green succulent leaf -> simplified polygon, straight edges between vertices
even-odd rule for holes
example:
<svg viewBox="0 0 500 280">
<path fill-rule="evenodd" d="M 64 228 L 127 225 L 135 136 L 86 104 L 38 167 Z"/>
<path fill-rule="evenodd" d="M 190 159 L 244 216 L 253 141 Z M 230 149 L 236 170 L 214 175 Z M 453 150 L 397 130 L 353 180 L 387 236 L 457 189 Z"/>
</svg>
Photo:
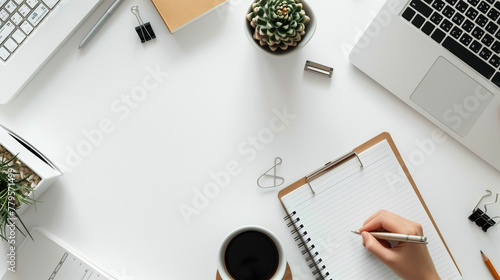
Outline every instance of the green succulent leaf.
<svg viewBox="0 0 500 280">
<path fill-rule="evenodd" d="M 252 11 L 246 16 L 251 26 L 255 28 L 253 38 L 259 42 L 261 46 L 268 46 L 273 52 L 279 48 L 286 51 L 289 47 L 296 46 L 300 41 L 305 33 L 305 26 L 310 20 L 303 9 L 302 3 L 298 0 L 257 0 L 251 5 Z"/>
</svg>

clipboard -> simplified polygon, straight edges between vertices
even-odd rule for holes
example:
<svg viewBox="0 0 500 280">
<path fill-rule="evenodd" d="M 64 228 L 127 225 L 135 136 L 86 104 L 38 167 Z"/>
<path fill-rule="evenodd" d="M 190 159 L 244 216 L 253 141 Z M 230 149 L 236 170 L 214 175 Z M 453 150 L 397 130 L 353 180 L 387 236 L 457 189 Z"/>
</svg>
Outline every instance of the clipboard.
<svg viewBox="0 0 500 280">
<path fill-rule="evenodd" d="M 383 132 L 352 150 L 352 151 L 334 160 L 327 163 L 323 166 L 287 187 L 278 192 L 278 197 L 287 215 L 284 220 L 291 219 L 292 213 L 288 213 L 283 201 L 283 197 L 297 189 L 306 185 L 308 185 L 312 192 L 315 193 L 314 188 L 314 180 L 321 177 L 329 171 L 336 168 L 357 156 L 361 168 L 363 168 L 363 163 L 358 155 L 386 139 L 399 164 L 416 194 L 436 231 L 444 245 L 456 268 L 461 276 L 461 273 L 438 227 L 422 197 L 392 138 L 388 132 Z M 301 229 L 297 227 L 295 223 L 292 221 L 288 223 L 289 228 L 293 226 L 292 234 L 297 234 L 296 241 L 299 241 L 299 246 L 307 243 L 302 234 L 300 234 Z M 315 262 L 310 265 L 314 275 L 320 275 L 323 279 L 327 278 L 322 273 L 322 267 Z M 314 260 L 314 257 L 306 245 L 303 251 L 303 255 L 306 255 L 306 261 Z"/>
</svg>

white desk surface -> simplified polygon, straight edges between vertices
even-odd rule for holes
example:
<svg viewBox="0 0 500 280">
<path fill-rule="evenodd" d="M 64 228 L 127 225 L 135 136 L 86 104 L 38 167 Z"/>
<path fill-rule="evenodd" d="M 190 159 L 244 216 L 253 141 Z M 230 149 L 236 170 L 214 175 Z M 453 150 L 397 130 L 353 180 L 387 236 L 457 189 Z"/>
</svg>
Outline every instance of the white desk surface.
<svg viewBox="0 0 500 280">
<path fill-rule="evenodd" d="M 0 108 L 1 122 L 28 140 L 55 162 L 66 167 L 64 176 L 45 192 L 36 208 L 31 207 L 21 216 L 28 226 L 42 226 L 119 279 L 215 279 L 216 255 L 220 242 L 227 233 L 242 225 L 254 224 L 266 227 L 278 235 L 284 244 L 294 279 L 313 279 L 282 218 L 285 214 L 277 197 L 278 189 L 264 192 L 256 186 L 257 177 L 272 166 L 275 156 L 284 159 L 278 173 L 290 184 L 325 163 L 384 131 L 390 132 L 407 164 L 413 166 L 411 173 L 439 227 L 465 279 L 492 279 L 479 254 L 482 249 L 500 269 L 500 228 L 493 228 L 486 234 L 466 218 L 486 188 L 500 192 L 500 173 L 450 137 L 444 142 L 436 142 L 432 135 L 439 129 L 350 64 L 346 53 L 385 1 L 381 0 L 334 1 L 308 1 L 316 13 L 318 24 L 316 32 L 309 44 L 295 54 L 282 58 L 269 57 L 251 46 L 244 33 L 245 12 L 252 1 L 234 0 L 173 34 L 169 33 L 150 1 L 129 0 L 123 3 L 89 44 L 83 50 L 77 50 L 78 43 L 111 3 L 107 1 L 88 19 L 21 94 L 11 103 Z M 226 164 L 237 162 L 239 174 L 230 177 L 229 184 L 211 197 L 187 222 L 179 210 L 182 205 L 194 207 L 193 200 L 213 178 L 209 175 L 226 169 Z M 151 22 L 158 38 L 141 45 L 134 28 L 138 23 L 129 9 L 138 4 L 143 20 Z M 335 67 L 333 78 L 329 79 L 303 70 L 306 59 Z M 108 130 L 88 148 L 85 133 L 98 129 L 103 121 Z M 285 125 L 270 123 L 275 117 L 273 111 L 284 109 L 295 117 Z M 78 163 L 72 151 L 78 149 L 84 153 Z M 429 150 L 422 149 L 418 143 L 427 143 Z M 254 136 L 263 139 L 252 145 Z M 272 126 L 279 131 L 270 136 Z"/>
</svg>

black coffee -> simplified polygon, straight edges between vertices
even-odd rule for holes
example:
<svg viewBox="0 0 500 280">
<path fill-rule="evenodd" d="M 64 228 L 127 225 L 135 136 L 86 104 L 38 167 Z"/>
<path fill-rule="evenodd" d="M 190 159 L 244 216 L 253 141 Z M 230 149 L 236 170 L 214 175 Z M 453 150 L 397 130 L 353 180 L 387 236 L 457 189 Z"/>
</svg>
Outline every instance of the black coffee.
<svg viewBox="0 0 500 280">
<path fill-rule="evenodd" d="M 279 262 L 279 257 L 278 250 L 272 239 L 263 233 L 256 231 L 245 231 L 232 238 L 232 239 L 227 246 L 224 257 L 226 268 L 230 275 L 234 278 L 240 280 L 267 280 L 271 278 L 277 270 Z"/>
</svg>

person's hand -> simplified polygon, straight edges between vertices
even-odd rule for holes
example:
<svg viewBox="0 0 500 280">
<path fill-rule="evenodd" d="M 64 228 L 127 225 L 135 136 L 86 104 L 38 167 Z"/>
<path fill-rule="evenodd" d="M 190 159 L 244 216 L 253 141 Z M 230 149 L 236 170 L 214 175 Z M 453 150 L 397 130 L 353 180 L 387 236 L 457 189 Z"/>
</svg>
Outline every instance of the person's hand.
<svg viewBox="0 0 500 280">
<path fill-rule="evenodd" d="M 379 240 L 368 233 L 371 231 L 384 231 L 423 236 L 422 226 L 415 222 L 403 218 L 393 213 L 384 210 L 380 210 L 365 221 L 363 225 L 359 230 L 363 238 L 363 244 L 369 252 L 370 252 L 386 265 L 399 276 L 406 280 L 429 280 L 440 279 L 429 253 L 426 244 L 421 244 L 404 242 L 400 242 L 392 248 L 387 240 Z"/>
</svg>

